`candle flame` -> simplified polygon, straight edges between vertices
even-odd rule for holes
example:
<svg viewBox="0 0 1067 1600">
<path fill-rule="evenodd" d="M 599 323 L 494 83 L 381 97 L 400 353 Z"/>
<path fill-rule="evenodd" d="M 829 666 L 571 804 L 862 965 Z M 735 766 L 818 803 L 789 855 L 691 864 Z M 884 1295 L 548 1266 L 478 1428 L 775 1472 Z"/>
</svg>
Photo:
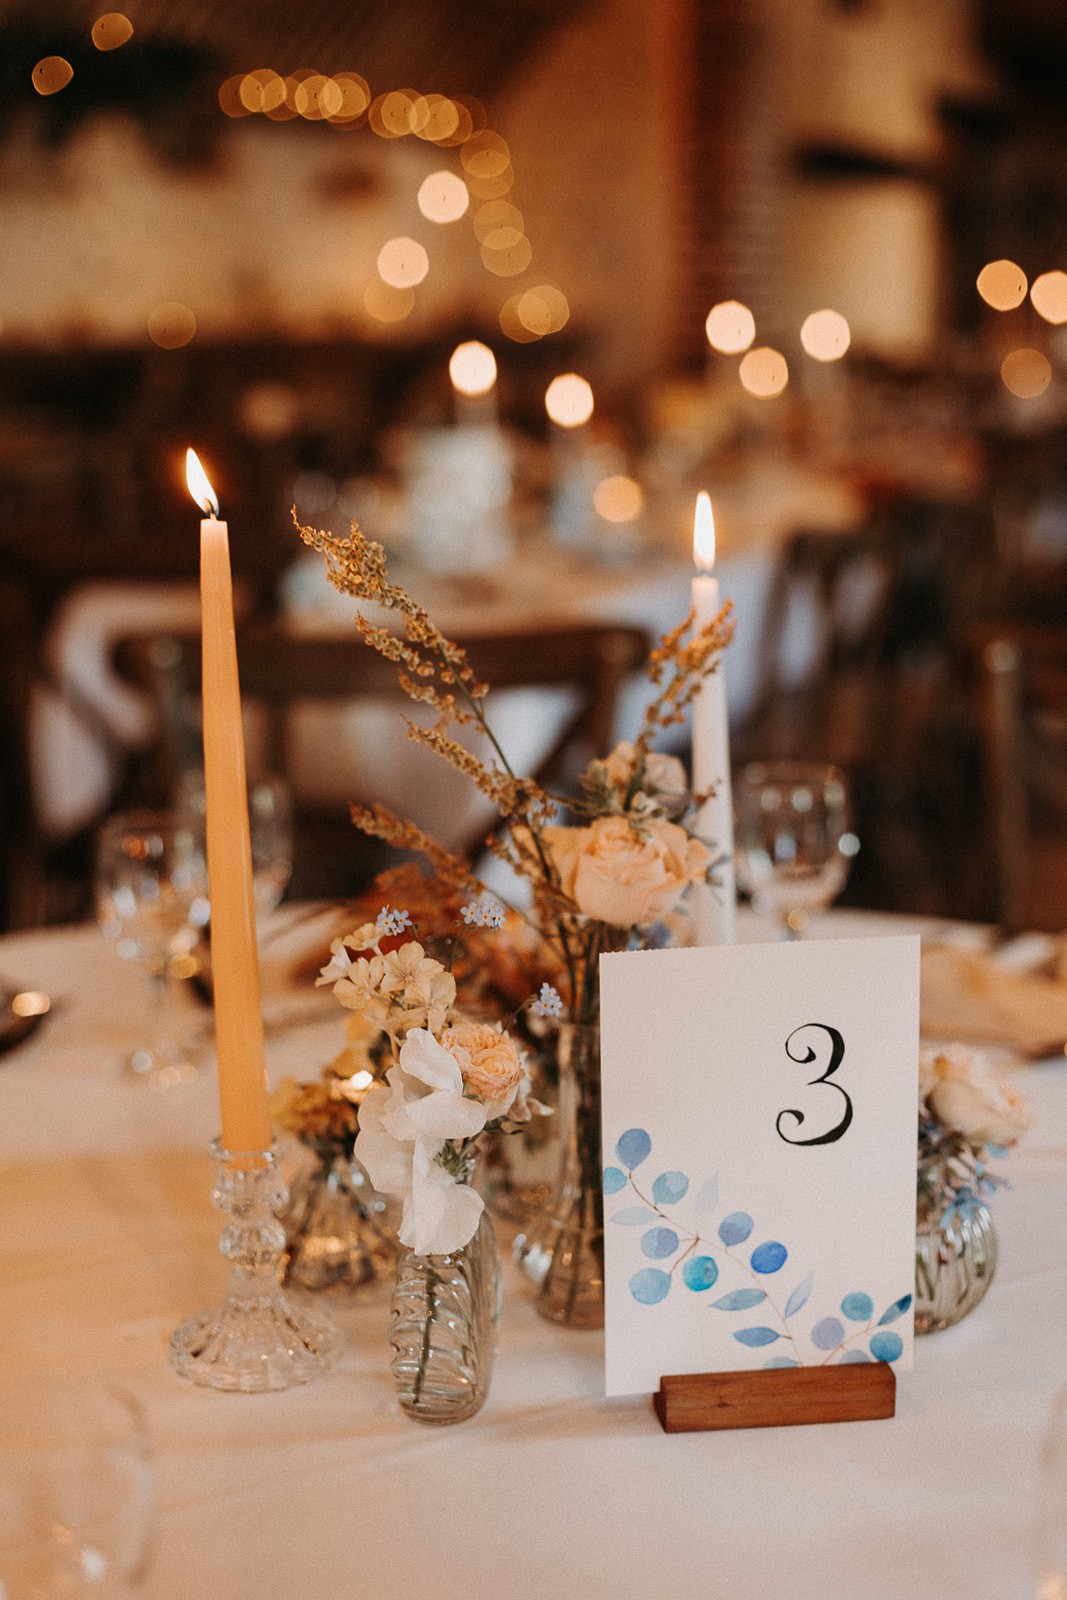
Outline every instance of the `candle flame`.
<svg viewBox="0 0 1067 1600">
<path fill-rule="evenodd" d="M 186 480 L 190 495 L 205 513 L 218 517 L 219 508 L 217 498 L 198 457 L 192 448 L 188 448 L 186 455 Z"/>
<path fill-rule="evenodd" d="M 694 562 L 702 571 L 709 572 L 713 566 L 715 559 L 715 526 L 710 498 L 707 492 L 701 491 L 697 496 L 694 519 L 693 546 Z"/>
</svg>

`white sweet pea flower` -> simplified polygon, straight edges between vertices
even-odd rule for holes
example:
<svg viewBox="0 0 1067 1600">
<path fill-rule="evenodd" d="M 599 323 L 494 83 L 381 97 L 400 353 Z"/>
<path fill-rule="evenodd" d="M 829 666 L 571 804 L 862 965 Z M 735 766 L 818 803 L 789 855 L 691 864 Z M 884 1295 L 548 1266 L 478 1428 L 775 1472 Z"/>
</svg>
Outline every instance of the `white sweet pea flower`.
<svg viewBox="0 0 1067 1600">
<path fill-rule="evenodd" d="M 448 1141 L 472 1138 L 485 1127 L 486 1107 L 465 1097 L 459 1063 L 423 1028 L 408 1033 L 400 1052 L 400 1064 L 387 1072 L 387 1086 L 372 1090 L 362 1102 L 355 1151 L 375 1187 L 402 1198 L 403 1212 L 399 1233 L 401 1242 L 419 1254 L 443 1254 L 460 1248 L 472 1238 L 484 1205 L 479 1195 L 446 1171 L 436 1159 Z"/>
</svg>

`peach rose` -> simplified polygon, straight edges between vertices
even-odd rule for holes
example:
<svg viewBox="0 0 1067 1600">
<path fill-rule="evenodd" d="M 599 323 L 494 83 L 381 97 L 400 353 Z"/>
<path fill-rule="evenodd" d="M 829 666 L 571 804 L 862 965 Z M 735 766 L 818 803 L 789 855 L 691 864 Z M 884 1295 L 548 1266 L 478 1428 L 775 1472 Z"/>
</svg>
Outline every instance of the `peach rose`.
<svg viewBox="0 0 1067 1600">
<path fill-rule="evenodd" d="M 996 1072 L 984 1058 L 962 1045 L 952 1045 L 932 1054 L 920 1071 L 920 1087 L 933 1076 L 933 1081 L 925 1091 L 925 1098 L 932 1113 L 942 1123 L 976 1144 L 1011 1145 L 1033 1124 L 1033 1114 L 1025 1098 L 1006 1074 Z"/>
<path fill-rule="evenodd" d="M 526 1072 L 516 1046 L 510 1037 L 495 1026 L 473 1022 L 460 1022 L 445 1030 L 440 1041 L 455 1059 L 460 1069 L 465 1089 L 485 1104 L 487 1122 L 504 1115 L 514 1101 Z"/>
<path fill-rule="evenodd" d="M 650 821 L 638 830 L 623 816 L 598 817 L 586 828 L 548 828 L 544 836 L 559 872 L 563 890 L 585 915 L 613 926 L 628 927 L 648 924 L 674 909 L 688 884 L 704 880 L 711 857 L 705 844 L 689 836 L 681 826 L 662 820 Z"/>
</svg>

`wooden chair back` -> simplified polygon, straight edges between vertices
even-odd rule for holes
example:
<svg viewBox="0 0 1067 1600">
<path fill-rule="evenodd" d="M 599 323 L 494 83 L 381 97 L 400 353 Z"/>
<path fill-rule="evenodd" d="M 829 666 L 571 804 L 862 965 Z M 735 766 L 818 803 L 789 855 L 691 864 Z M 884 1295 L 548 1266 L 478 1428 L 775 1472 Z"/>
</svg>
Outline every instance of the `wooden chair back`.
<svg viewBox="0 0 1067 1600">
<path fill-rule="evenodd" d="M 1010 932 L 1030 928 L 1060 931 L 1067 927 L 1067 632 L 1030 626 L 993 629 L 978 637 L 987 815 L 986 836 L 993 880 L 993 904 L 998 923 Z"/>
</svg>

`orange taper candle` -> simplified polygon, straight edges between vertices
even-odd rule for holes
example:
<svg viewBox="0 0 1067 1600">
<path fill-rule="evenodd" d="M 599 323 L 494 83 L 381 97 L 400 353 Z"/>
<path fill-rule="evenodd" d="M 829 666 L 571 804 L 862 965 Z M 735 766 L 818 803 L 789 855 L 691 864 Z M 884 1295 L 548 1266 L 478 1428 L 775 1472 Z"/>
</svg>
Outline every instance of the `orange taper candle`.
<svg viewBox="0 0 1067 1600">
<path fill-rule="evenodd" d="M 189 491 L 206 514 L 201 523 L 202 680 L 203 728 L 215 1024 L 223 1147 L 232 1152 L 268 1151 L 271 1141 L 254 908 L 245 763 L 227 524 L 217 519 L 218 501 L 195 453 L 189 449 L 186 466 Z"/>
</svg>

